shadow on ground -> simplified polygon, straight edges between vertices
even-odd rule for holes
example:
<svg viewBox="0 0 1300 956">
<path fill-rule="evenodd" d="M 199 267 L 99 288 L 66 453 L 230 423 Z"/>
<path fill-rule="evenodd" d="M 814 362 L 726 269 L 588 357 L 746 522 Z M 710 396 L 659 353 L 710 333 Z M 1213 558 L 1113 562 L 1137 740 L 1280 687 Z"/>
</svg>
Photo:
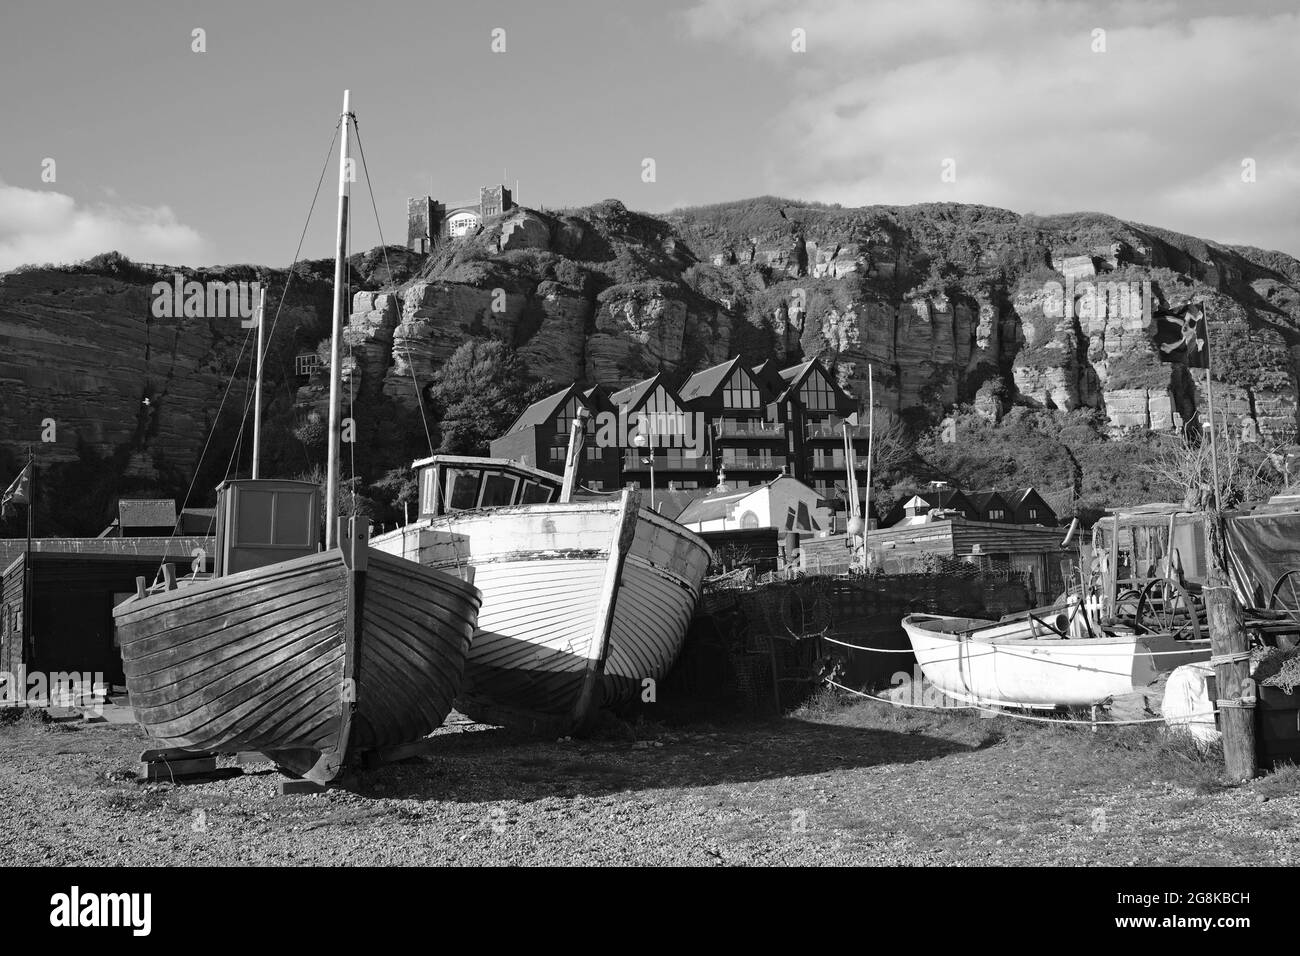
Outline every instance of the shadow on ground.
<svg viewBox="0 0 1300 956">
<path fill-rule="evenodd" d="M 745 783 L 931 760 L 982 749 L 985 743 L 970 745 L 919 733 L 839 726 L 790 717 L 681 732 L 662 732 L 657 740 L 633 742 L 624 740 L 542 741 L 515 736 L 500 728 L 438 736 L 427 754 L 415 760 L 378 768 L 358 778 L 355 789 L 358 794 L 414 799 L 473 802 L 501 800 L 522 801 Z"/>
</svg>

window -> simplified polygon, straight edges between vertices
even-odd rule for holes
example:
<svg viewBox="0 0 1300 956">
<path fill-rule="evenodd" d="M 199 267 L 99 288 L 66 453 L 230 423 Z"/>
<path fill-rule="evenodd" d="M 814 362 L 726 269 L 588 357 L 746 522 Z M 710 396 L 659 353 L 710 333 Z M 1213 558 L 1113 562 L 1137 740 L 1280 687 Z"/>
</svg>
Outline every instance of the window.
<svg viewBox="0 0 1300 956">
<path fill-rule="evenodd" d="M 480 472 L 472 469 L 460 469 L 454 468 L 447 471 L 447 510 L 457 510 L 472 509 L 477 505 L 478 497 Z"/>
<path fill-rule="evenodd" d="M 1032 508 L 1028 510 L 1028 514 L 1029 518 L 1034 519 L 1038 518 L 1038 513 L 1036 509 Z"/>
<path fill-rule="evenodd" d="M 1005 516 L 1004 510 L 999 509 L 991 509 L 988 514 L 990 520 L 1003 520 Z"/>
<path fill-rule="evenodd" d="M 678 487 L 682 490 L 694 490 L 699 488 L 699 482 L 694 480 L 685 480 L 678 483 Z"/>
<path fill-rule="evenodd" d="M 844 453 L 842 448 L 827 449 L 815 448 L 813 452 L 815 468 L 822 469 L 830 468 L 841 469 L 845 468 L 845 460 Z"/>
<path fill-rule="evenodd" d="M 572 422 L 578 415 L 580 404 L 576 396 L 571 398 L 559 413 L 556 419 L 556 434 L 565 438 L 566 442 L 571 430 Z M 589 434 L 595 431 L 594 416 L 589 416 L 584 430 Z"/>
<path fill-rule="evenodd" d="M 638 411 L 629 413 L 629 434 L 646 434 L 656 446 L 664 446 L 672 443 L 675 438 L 680 445 L 680 439 L 686 432 L 685 414 L 677 403 L 671 398 L 663 387 L 658 386 Z"/>
<path fill-rule="evenodd" d="M 513 501 L 516 488 L 519 479 L 514 476 L 497 472 L 487 472 L 484 477 L 481 495 L 478 503 L 480 507 L 489 507 L 510 505 Z"/>
<path fill-rule="evenodd" d="M 602 449 L 594 445 L 590 445 L 585 448 L 587 461 L 600 461 Z"/>
<path fill-rule="evenodd" d="M 310 376 L 322 365 L 318 355 L 314 353 L 309 353 L 296 356 L 295 361 L 295 374 L 298 376 Z"/>
<path fill-rule="evenodd" d="M 727 382 L 723 390 L 723 406 L 727 409 L 754 409 L 761 408 L 763 404 L 760 393 L 746 373 L 738 368 Z"/>
<path fill-rule="evenodd" d="M 547 503 L 551 501 L 555 493 L 555 488 L 530 480 L 525 480 L 519 502 L 523 504 L 542 503 Z"/>
<path fill-rule="evenodd" d="M 567 453 L 567 447 L 561 446 L 551 446 L 549 449 L 549 460 L 553 462 L 565 462 Z"/>
<path fill-rule="evenodd" d="M 448 222 L 448 235 L 454 237 L 462 236 L 478 225 L 479 220 L 477 215 L 470 213 L 463 213 L 452 217 Z"/>
<path fill-rule="evenodd" d="M 823 375 L 815 369 L 805 382 L 800 391 L 800 398 L 805 408 L 819 410 L 835 410 L 837 394 Z"/>
</svg>

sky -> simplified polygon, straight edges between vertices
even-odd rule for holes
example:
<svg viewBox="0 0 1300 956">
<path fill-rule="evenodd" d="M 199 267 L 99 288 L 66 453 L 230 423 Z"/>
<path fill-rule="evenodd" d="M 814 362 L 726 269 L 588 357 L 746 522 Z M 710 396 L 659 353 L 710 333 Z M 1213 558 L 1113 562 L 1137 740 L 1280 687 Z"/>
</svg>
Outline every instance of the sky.
<svg viewBox="0 0 1300 956">
<path fill-rule="evenodd" d="M 534 0 L 317 2 L 4 0 L 0 8 L 0 272 L 24 263 L 71 262 L 114 248 L 139 261 L 192 265 L 254 263 L 283 267 L 293 261 L 346 89 L 350 88 L 379 214 L 378 226 L 363 185 L 354 194 L 353 249 L 405 240 L 406 197 L 428 194 L 443 200 L 473 197 L 481 184 L 517 181 L 523 205 L 559 207 L 615 198 L 649 213 L 764 194 L 854 206 L 959 200 L 1037 214 L 1094 210 L 1227 243 L 1300 252 L 1300 5 L 1283 0 L 1082 2 L 1078 0 Z M 331 162 L 307 231 L 303 256 L 332 257 L 336 166 Z M 645 159 L 654 159 L 654 181 L 643 178 Z"/>
</svg>

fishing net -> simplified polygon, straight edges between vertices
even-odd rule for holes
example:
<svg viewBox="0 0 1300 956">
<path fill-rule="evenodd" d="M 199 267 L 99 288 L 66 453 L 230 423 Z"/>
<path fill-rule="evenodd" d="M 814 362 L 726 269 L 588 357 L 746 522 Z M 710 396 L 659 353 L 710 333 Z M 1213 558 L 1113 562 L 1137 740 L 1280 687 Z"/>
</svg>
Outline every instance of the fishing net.
<svg viewBox="0 0 1300 956">
<path fill-rule="evenodd" d="M 1300 646 L 1288 650 L 1272 647 L 1265 648 L 1255 655 L 1254 679 L 1261 685 L 1276 687 L 1289 694 L 1300 684 Z"/>
</svg>

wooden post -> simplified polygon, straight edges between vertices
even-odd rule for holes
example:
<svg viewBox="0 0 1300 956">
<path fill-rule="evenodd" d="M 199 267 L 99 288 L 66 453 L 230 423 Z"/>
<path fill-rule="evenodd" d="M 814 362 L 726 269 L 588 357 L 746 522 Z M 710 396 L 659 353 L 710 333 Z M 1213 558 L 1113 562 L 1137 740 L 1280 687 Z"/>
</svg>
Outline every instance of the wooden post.
<svg viewBox="0 0 1300 956">
<path fill-rule="evenodd" d="M 559 501 L 564 504 L 571 501 L 580 464 L 580 454 L 585 435 L 585 424 L 590 415 L 589 411 L 584 407 L 579 407 L 571 426 L 561 493 Z"/>
<path fill-rule="evenodd" d="M 1257 765 L 1254 721 L 1255 691 L 1250 675 L 1250 655 L 1242 608 L 1229 582 L 1226 558 L 1226 518 L 1218 508 L 1205 512 L 1208 574 L 1203 590 L 1214 672 L 1218 691 L 1217 708 L 1219 712 L 1227 776 L 1235 782 L 1256 777 Z"/>
</svg>

